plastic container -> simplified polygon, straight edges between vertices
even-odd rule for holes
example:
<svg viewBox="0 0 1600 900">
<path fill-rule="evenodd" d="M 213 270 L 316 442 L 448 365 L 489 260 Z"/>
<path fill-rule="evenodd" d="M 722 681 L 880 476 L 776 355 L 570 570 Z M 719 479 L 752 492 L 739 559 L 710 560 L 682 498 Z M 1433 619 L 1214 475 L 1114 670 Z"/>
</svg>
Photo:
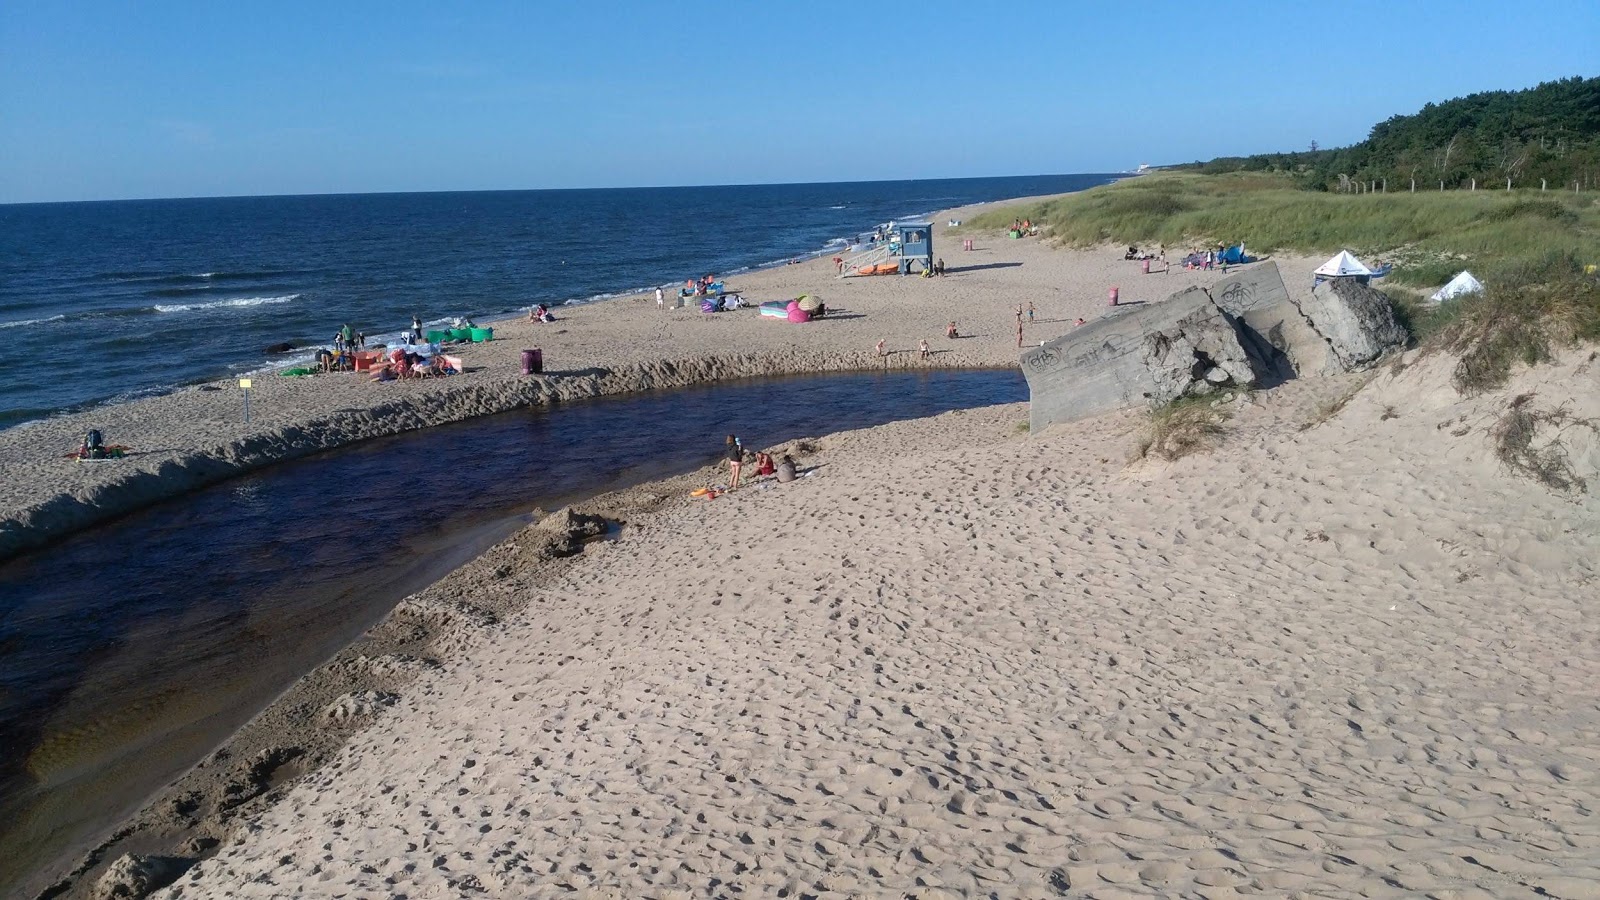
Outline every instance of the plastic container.
<svg viewBox="0 0 1600 900">
<path fill-rule="evenodd" d="M 521 350 L 521 370 L 523 375 L 541 374 L 543 370 L 542 349 L 537 348 Z"/>
</svg>

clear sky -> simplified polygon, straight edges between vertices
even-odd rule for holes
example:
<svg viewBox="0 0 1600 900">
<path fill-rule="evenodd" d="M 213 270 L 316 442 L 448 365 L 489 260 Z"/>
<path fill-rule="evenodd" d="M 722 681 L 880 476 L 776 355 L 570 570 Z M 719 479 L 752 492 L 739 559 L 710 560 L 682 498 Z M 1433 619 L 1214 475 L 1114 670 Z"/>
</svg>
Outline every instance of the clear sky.
<svg viewBox="0 0 1600 900">
<path fill-rule="evenodd" d="M 1420 0 L 1214 3 L 937 0 L 905 3 L 658 2 L 410 2 L 36 2 L 0 1 L 0 202 L 216 195 L 824 181 L 1085 172 L 1361 140 L 1374 122 L 1434 100 L 1600 71 L 1600 0 Z"/>
</svg>

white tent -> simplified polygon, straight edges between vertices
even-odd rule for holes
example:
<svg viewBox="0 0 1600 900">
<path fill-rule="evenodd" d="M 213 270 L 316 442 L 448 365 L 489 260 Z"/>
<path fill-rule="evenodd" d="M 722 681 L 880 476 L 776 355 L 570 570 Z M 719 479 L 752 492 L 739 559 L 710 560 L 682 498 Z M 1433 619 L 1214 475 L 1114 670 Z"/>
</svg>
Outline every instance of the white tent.
<svg viewBox="0 0 1600 900">
<path fill-rule="evenodd" d="M 1373 271 L 1348 251 L 1341 252 L 1314 270 L 1314 275 L 1325 278 L 1360 276 L 1371 276 Z"/>
<path fill-rule="evenodd" d="M 1432 301 L 1439 302 L 1452 299 L 1465 294 L 1478 293 L 1484 291 L 1484 285 L 1468 272 L 1464 270 L 1438 291 L 1432 295 Z"/>
</svg>

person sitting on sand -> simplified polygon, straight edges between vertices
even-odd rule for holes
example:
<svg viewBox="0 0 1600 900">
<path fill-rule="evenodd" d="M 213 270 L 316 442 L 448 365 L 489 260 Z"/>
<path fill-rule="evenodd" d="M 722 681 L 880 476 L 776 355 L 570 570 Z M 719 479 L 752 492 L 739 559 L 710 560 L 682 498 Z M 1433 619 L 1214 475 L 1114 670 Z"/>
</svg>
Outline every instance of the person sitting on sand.
<svg viewBox="0 0 1600 900">
<path fill-rule="evenodd" d="M 775 464 L 771 456 L 762 450 L 756 456 L 757 476 L 769 476 L 774 474 L 775 470 Z"/>
<path fill-rule="evenodd" d="M 959 337 L 956 322 L 952 321 L 947 324 L 946 334 L 948 339 L 955 339 Z"/>
<path fill-rule="evenodd" d="M 788 454 L 784 454 L 779 461 L 776 467 L 776 472 L 777 480 L 781 483 L 786 483 L 795 480 L 796 476 L 796 466 L 794 461 Z"/>
</svg>

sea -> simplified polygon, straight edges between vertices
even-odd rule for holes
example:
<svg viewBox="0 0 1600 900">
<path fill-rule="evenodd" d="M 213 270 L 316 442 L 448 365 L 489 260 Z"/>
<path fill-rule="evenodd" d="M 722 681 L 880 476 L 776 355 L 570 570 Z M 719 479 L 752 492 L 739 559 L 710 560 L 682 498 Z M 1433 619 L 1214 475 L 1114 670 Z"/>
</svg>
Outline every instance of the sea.
<svg viewBox="0 0 1600 900">
<path fill-rule="evenodd" d="M 14 427 L 52 415 L 170 391 L 177 387 L 292 364 L 326 345 L 346 322 L 373 341 L 393 340 L 417 315 L 431 325 L 465 316 L 483 322 L 516 314 L 535 305 L 601 302 L 712 272 L 734 280 L 741 273 L 826 254 L 883 224 L 973 203 L 1082 190 L 1117 179 L 1109 173 L 1011 177 L 770 185 L 245 197 L 0 205 L 0 338 L 11 360 L 0 383 L 0 428 Z M 284 341 L 300 350 L 269 357 L 264 348 Z"/>
</svg>

